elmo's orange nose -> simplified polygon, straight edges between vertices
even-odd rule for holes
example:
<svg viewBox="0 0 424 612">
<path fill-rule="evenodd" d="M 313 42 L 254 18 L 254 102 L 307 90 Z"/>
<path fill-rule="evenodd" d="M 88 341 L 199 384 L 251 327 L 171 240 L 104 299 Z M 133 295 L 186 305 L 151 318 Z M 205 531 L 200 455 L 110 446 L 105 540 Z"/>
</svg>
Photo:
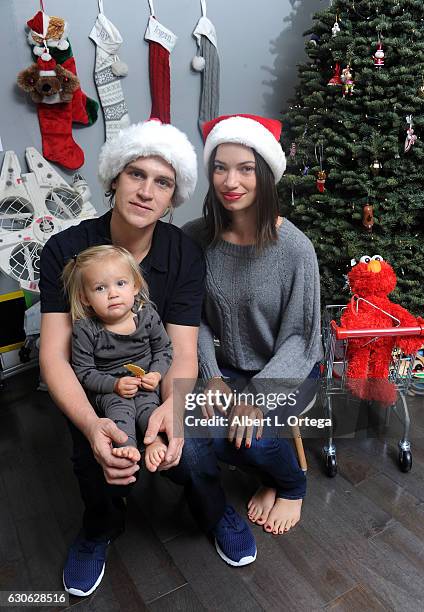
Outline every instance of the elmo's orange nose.
<svg viewBox="0 0 424 612">
<path fill-rule="evenodd" d="M 376 260 L 372 260 L 368 263 L 367 267 L 367 271 L 378 273 L 381 271 L 381 265 L 380 261 Z"/>
</svg>

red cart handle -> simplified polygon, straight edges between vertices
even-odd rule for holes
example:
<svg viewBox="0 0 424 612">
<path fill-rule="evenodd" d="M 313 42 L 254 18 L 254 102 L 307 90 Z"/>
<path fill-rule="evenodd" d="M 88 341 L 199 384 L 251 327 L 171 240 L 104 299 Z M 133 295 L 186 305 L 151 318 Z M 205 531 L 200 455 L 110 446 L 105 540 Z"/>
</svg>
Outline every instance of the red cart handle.
<svg viewBox="0 0 424 612">
<path fill-rule="evenodd" d="M 370 337 L 406 336 L 424 336 L 424 324 L 418 324 L 417 326 L 409 327 L 396 327 L 376 329 L 350 329 L 337 326 L 336 322 L 333 319 L 330 324 L 332 331 L 335 335 L 337 340 L 346 339 Z"/>
</svg>

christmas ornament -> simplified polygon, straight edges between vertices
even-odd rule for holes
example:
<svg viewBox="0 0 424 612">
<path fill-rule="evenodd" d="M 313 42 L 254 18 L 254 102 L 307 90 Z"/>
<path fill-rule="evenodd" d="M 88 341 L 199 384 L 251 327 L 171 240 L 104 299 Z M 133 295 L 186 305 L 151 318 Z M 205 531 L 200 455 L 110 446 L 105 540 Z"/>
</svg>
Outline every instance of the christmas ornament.
<svg viewBox="0 0 424 612">
<path fill-rule="evenodd" d="M 378 159 L 375 159 L 370 165 L 370 169 L 373 175 L 375 176 L 379 175 L 380 169 L 381 171 L 382 166 L 381 161 L 380 163 Z"/>
<path fill-rule="evenodd" d="M 404 150 L 405 153 L 409 151 L 411 147 L 416 143 L 417 137 L 414 133 L 412 118 L 412 115 L 408 115 L 407 117 L 406 115 L 406 120 L 409 125 L 405 141 Z"/>
<path fill-rule="evenodd" d="M 75 90 L 79 85 L 78 78 L 74 76 L 71 72 L 56 64 L 55 60 L 46 53 L 42 53 L 44 54 L 32 65 L 18 74 L 17 82 L 19 87 L 30 94 L 32 100 L 37 103 L 52 104 L 62 103 L 71 101 Z M 42 59 L 48 57 L 49 59 Z"/>
<path fill-rule="evenodd" d="M 384 66 L 384 60 L 385 54 L 383 50 L 381 42 L 378 42 L 377 50 L 375 52 L 373 56 L 374 61 L 374 65 L 376 68 L 380 68 Z"/>
<path fill-rule="evenodd" d="M 420 317 L 416 318 L 401 306 L 390 301 L 388 296 L 395 288 L 397 279 L 392 267 L 377 254 L 372 257 L 363 256 L 347 275 L 353 297 L 341 316 L 341 326 L 348 329 L 382 329 L 394 327 L 421 327 L 424 320 Z M 378 401 L 386 406 L 394 404 L 396 400 L 396 389 L 393 383 L 389 382 L 389 368 L 392 352 L 395 346 L 402 350 L 406 355 L 415 354 L 422 344 L 422 338 L 415 336 L 398 337 L 388 336 L 379 338 L 373 341 L 372 332 L 369 338 L 350 339 L 347 346 L 347 361 L 346 384 L 353 394 L 362 399 Z"/>
<path fill-rule="evenodd" d="M 325 183 L 327 176 L 325 171 L 321 170 L 317 172 L 317 176 L 316 185 L 319 192 L 322 193 L 325 191 Z"/>
<path fill-rule="evenodd" d="M 206 16 L 206 0 L 201 0 L 201 8 L 202 14 L 192 35 L 196 38 L 199 54 L 194 57 L 192 61 L 192 66 L 195 71 L 201 72 L 201 92 L 199 110 L 198 124 L 201 135 L 203 124 L 219 115 L 219 94 L 220 64 L 217 49 L 217 39 L 215 27 L 212 23 Z"/>
<path fill-rule="evenodd" d="M 373 210 L 373 206 L 369 204 L 366 204 L 363 208 L 362 220 L 362 224 L 367 231 L 371 232 L 374 223 Z"/>
<path fill-rule="evenodd" d="M 340 64 L 337 62 L 335 65 L 333 75 L 327 84 L 327 85 L 332 86 L 342 86 L 343 84 L 340 73 L 341 71 Z"/>
<path fill-rule="evenodd" d="M 84 162 L 84 154 L 82 150 L 72 137 L 72 102 L 74 93 L 79 87 L 79 80 L 73 73 L 59 65 L 45 52 L 38 58 L 37 63 L 20 72 L 17 79 L 18 86 L 29 94 L 37 106 L 39 123 L 42 140 L 43 155 L 48 159 L 70 169 L 78 169 Z M 49 60 L 41 59 L 49 56 Z"/>
<path fill-rule="evenodd" d="M 322 194 L 325 190 L 325 183 L 327 176 L 326 172 L 323 169 L 323 162 L 324 158 L 323 151 L 323 144 L 321 143 L 315 145 L 315 155 L 317 162 L 319 165 L 320 169 L 317 174 L 316 184 L 317 190 Z"/>
<path fill-rule="evenodd" d="M 332 28 L 332 37 L 336 37 L 337 35 L 340 31 L 340 27 L 338 21 L 338 16 L 336 16 L 336 19 L 334 24 Z"/>
<path fill-rule="evenodd" d="M 420 97 L 424 98 L 424 78 L 423 76 L 423 80 L 421 85 L 417 91 L 417 95 Z"/>
<path fill-rule="evenodd" d="M 96 44 L 96 53 L 94 77 L 102 107 L 105 121 L 106 141 L 117 135 L 120 129 L 127 127 L 130 123 L 127 105 L 124 98 L 120 78 L 128 73 L 128 66 L 119 60 L 117 53 L 123 40 L 118 30 L 103 13 L 103 0 L 98 0 L 99 12 L 94 26 L 88 37 Z"/>
<path fill-rule="evenodd" d="M 26 149 L 25 156 L 30 172 L 22 173 L 18 158 L 13 151 L 5 151 L 0 177 L 0 267 L 4 273 L 16 280 L 22 288 L 37 293 L 40 274 L 40 255 L 44 245 L 52 235 L 73 225 L 77 225 L 84 219 L 95 218 L 96 211 L 89 201 L 91 194 L 87 183 L 80 174 L 75 174 L 70 186 L 36 149 L 30 147 Z"/>
<path fill-rule="evenodd" d="M 353 96 L 354 83 L 350 65 L 348 64 L 342 71 L 341 79 L 343 84 L 342 93 L 344 98 L 347 95 Z"/>
<path fill-rule="evenodd" d="M 294 142 L 292 142 L 290 148 L 289 156 L 292 158 L 294 158 L 296 154 L 296 143 Z"/>
<path fill-rule="evenodd" d="M 32 52 L 35 60 L 43 53 L 47 53 L 55 59 L 57 63 L 77 76 L 75 60 L 69 40 L 67 37 L 68 31 L 68 25 L 61 17 L 50 17 L 41 9 L 34 17 L 27 22 L 29 28 L 28 41 L 32 47 Z M 94 100 L 90 98 L 78 87 L 73 94 L 72 105 L 72 121 L 78 123 L 85 125 L 91 125 L 96 121 L 98 110 L 98 103 Z"/>
<path fill-rule="evenodd" d="M 156 20 L 153 2 L 153 0 L 149 0 L 150 13 L 151 13 L 144 38 L 149 44 L 149 70 L 152 105 L 150 116 L 151 119 L 156 118 L 167 124 L 171 123 L 170 106 L 170 55 L 177 41 L 177 37 L 169 30 Z"/>
</svg>

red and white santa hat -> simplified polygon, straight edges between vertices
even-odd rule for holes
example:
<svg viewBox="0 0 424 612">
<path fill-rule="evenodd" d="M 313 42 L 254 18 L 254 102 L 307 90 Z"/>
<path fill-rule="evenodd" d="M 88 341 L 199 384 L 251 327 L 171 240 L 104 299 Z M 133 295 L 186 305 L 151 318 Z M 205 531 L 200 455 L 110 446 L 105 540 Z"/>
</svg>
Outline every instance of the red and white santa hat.
<svg viewBox="0 0 424 612">
<path fill-rule="evenodd" d="M 112 139 L 106 142 L 102 147 L 99 158 L 98 174 L 105 192 L 110 191 L 112 183 L 117 177 L 126 165 L 140 157 L 159 156 L 173 167 L 176 177 L 176 188 L 173 199 L 173 205 L 177 206 L 190 198 L 195 188 L 197 179 L 197 157 L 193 146 L 185 134 L 173 125 L 169 124 L 163 124 L 159 119 L 152 119 L 147 121 L 131 125 L 123 129 Z"/>
<path fill-rule="evenodd" d="M 39 70 L 39 76 L 41 77 L 56 76 L 56 70 L 57 63 L 51 56 L 49 60 L 45 60 L 41 58 L 38 58 L 37 63 Z"/>
<path fill-rule="evenodd" d="M 281 121 L 248 114 L 238 114 L 221 116 L 205 123 L 202 128 L 204 141 L 204 161 L 206 172 L 208 172 L 209 159 L 213 151 L 218 145 L 226 143 L 237 143 L 252 148 L 267 162 L 274 176 L 275 183 L 279 182 L 286 168 L 286 158 L 279 142 L 282 126 Z"/>
<path fill-rule="evenodd" d="M 40 10 L 34 15 L 35 16 L 26 22 L 29 29 L 28 36 L 28 41 L 31 46 L 33 46 L 33 51 L 35 55 L 42 56 L 43 59 L 48 59 L 43 56 L 48 53 L 48 47 L 57 47 L 58 49 L 63 51 L 69 49 L 69 42 L 66 38 L 68 34 L 68 26 L 67 22 L 64 22 L 64 30 L 62 36 L 57 39 L 47 39 L 50 17 L 45 12 Z M 35 39 L 33 35 L 44 40 L 44 46 L 40 46 Z"/>
</svg>

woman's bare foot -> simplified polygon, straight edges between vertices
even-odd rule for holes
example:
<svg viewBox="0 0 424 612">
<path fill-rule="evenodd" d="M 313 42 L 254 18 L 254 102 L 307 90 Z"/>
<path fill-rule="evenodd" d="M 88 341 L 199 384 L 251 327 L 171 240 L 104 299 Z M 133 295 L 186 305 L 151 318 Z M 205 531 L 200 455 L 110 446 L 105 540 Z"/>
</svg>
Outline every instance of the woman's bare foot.
<svg viewBox="0 0 424 612">
<path fill-rule="evenodd" d="M 112 454 L 117 457 L 125 458 L 135 462 L 139 462 L 141 457 L 140 453 L 136 447 L 128 446 L 122 447 L 112 448 Z"/>
<path fill-rule="evenodd" d="M 155 472 L 160 464 L 163 460 L 165 456 L 167 449 L 166 445 L 161 437 L 157 436 L 155 440 L 150 444 L 146 446 L 145 455 L 145 464 L 147 469 L 152 472 Z"/>
<path fill-rule="evenodd" d="M 284 533 L 297 524 L 300 519 L 302 502 L 302 499 L 293 500 L 282 498 L 277 498 L 273 507 L 264 526 L 264 530 L 275 535 Z"/>
<path fill-rule="evenodd" d="M 261 486 L 256 492 L 249 502 L 248 505 L 248 518 L 254 523 L 260 525 L 264 525 L 275 503 L 276 497 L 276 489 Z"/>
</svg>

